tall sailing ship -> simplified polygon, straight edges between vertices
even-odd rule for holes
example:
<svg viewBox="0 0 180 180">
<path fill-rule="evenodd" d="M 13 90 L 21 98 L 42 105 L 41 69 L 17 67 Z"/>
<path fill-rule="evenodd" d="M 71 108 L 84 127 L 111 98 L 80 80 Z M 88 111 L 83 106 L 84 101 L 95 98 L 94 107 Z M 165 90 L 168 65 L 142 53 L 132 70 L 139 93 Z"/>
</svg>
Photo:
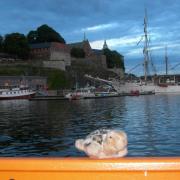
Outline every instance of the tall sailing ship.
<svg viewBox="0 0 180 180">
<path fill-rule="evenodd" d="M 120 81 L 119 79 L 107 80 L 99 78 L 95 78 L 91 76 L 87 75 L 85 76 L 91 79 L 103 82 L 108 84 L 112 86 L 117 92 L 121 94 L 126 93 L 130 94 L 132 92 L 139 92 L 139 94 L 147 94 L 156 93 L 154 94 L 163 93 L 180 93 L 180 83 L 176 82 L 176 80 L 174 76 L 174 80 L 166 79 L 166 81 L 162 83 L 159 78 L 158 83 L 155 77 L 153 80 L 149 80 L 148 77 L 148 67 L 150 63 L 153 64 L 152 61 L 150 57 L 149 46 L 149 42 L 147 26 L 147 13 L 145 10 L 144 25 L 144 33 L 143 37 L 144 41 L 144 47 L 143 52 L 144 56 L 144 60 L 143 64 L 144 68 L 144 79 L 138 82 L 139 83 L 135 82 Z M 166 77 L 168 74 L 168 65 L 167 67 L 168 62 L 167 53 L 167 48 L 166 50 L 165 58 L 166 66 Z M 153 65 L 154 69 L 155 69 L 154 65 Z"/>
<path fill-rule="evenodd" d="M 138 83 L 128 82 L 130 83 L 125 82 L 123 85 L 121 82 L 113 82 L 114 86 L 118 92 L 128 92 L 133 90 L 137 90 L 141 92 L 143 92 L 154 91 L 156 94 L 161 93 L 180 93 L 180 85 L 178 81 L 177 83 L 175 76 L 174 76 L 173 80 L 171 80 L 168 78 L 164 78 L 164 80 L 162 83 L 159 75 L 159 78 L 157 75 L 153 77 L 152 78 L 150 81 L 148 80 L 149 64 L 151 64 L 155 71 L 155 67 L 150 56 L 149 40 L 147 26 L 147 13 L 145 9 L 144 26 L 144 47 L 143 52 L 144 56 L 144 60 L 143 64 L 144 68 L 144 80 Z M 165 75 L 161 75 L 161 77 L 168 77 L 168 65 L 167 46 L 165 49 L 165 57 L 166 69 L 166 73 Z"/>
<path fill-rule="evenodd" d="M 144 51 L 143 49 L 144 57 L 144 83 L 141 88 L 142 88 L 143 91 L 152 90 L 157 94 L 160 93 L 180 93 L 180 87 L 179 82 L 177 82 L 175 77 L 175 75 L 173 80 L 171 80 L 168 78 L 164 78 L 164 82 L 161 82 L 160 79 L 160 75 L 157 82 L 156 77 L 158 76 L 154 77 L 153 81 L 149 82 L 147 78 L 148 73 L 148 66 L 151 60 L 150 56 L 149 55 L 149 43 L 147 27 L 147 13 L 145 10 L 144 27 Z M 166 69 L 166 73 L 165 75 L 161 75 L 161 77 L 168 77 L 168 61 L 167 50 L 167 46 L 165 49 L 165 59 Z M 151 64 L 153 64 L 152 61 Z"/>
</svg>

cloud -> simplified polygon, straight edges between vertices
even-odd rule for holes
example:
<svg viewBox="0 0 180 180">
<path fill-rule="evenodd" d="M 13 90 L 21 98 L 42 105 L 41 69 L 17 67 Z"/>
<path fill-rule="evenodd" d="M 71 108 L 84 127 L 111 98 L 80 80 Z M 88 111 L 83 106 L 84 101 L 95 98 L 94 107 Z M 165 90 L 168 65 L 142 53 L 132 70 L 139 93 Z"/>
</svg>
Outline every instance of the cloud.
<svg viewBox="0 0 180 180">
<path fill-rule="evenodd" d="M 137 56 L 135 57 L 142 55 L 143 50 L 141 49 L 143 48 L 136 48 L 134 49 L 128 50 L 125 55 L 126 56 L 130 56 L 132 57 Z"/>
<path fill-rule="evenodd" d="M 168 47 L 168 51 L 171 55 L 172 52 L 174 55 L 179 55 L 180 49 L 180 42 L 178 43 L 174 43 L 173 41 L 171 42 L 165 43 L 161 45 L 157 44 L 156 44 L 153 46 L 149 48 L 149 50 L 151 53 L 151 55 L 160 56 L 162 56 L 163 57 L 165 53 L 165 48 L 168 43 L 167 49 Z M 142 57 L 143 48 L 135 48 L 131 49 L 128 49 L 126 53 L 125 52 L 125 56 L 131 56 L 131 57 L 135 56 L 139 56 L 141 55 Z"/>
<path fill-rule="evenodd" d="M 127 36 L 119 38 L 106 39 L 106 40 L 108 47 L 113 48 L 124 47 L 136 45 L 140 38 L 140 35 L 135 35 L 137 36 Z M 94 41 L 90 42 L 90 43 L 92 47 L 92 48 L 97 49 L 101 49 L 103 45 L 104 41 L 105 40 L 96 40 L 98 41 Z"/>
<path fill-rule="evenodd" d="M 65 38 L 67 42 L 76 42 L 83 39 L 83 33 L 87 31 L 87 37 L 91 42 L 92 48 L 101 49 L 106 38 L 107 43 L 110 48 L 118 51 L 124 55 L 128 66 L 134 65 L 137 59 L 143 59 L 143 55 L 142 51 L 143 47 L 143 40 L 137 47 L 137 43 L 143 34 L 143 28 L 144 6 L 148 7 L 148 33 L 151 39 L 150 43 L 153 56 L 162 59 L 164 56 L 164 48 L 166 44 L 168 47 L 168 56 L 173 59 L 180 57 L 180 16 L 179 12 L 180 6 L 179 0 L 167 1 L 164 4 L 164 0 L 153 1 L 141 0 L 137 0 L 135 4 L 133 0 L 111 0 L 113 1 L 105 0 L 80 0 L 76 1 L 72 0 L 33 0 L 29 1 L 19 0 L 0 0 L 0 6 L 3 7 L 0 12 L 0 24 L 1 28 L 0 33 L 2 35 L 13 32 L 19 32 L 27 34 L 29 30 L 35 29 L 42 24 L 47 24 L 53 28 Z"/>
<path fill-rule="evenodd" d="M 118 23 L 114 22 L 113 23 L 101 24 L 97 25 L 84 28 L 83 28 L 79 31 L 75 31 L 78 32 L 94 32 L 110 29 L 116 28 L 120 25 Z"/>
</svg>

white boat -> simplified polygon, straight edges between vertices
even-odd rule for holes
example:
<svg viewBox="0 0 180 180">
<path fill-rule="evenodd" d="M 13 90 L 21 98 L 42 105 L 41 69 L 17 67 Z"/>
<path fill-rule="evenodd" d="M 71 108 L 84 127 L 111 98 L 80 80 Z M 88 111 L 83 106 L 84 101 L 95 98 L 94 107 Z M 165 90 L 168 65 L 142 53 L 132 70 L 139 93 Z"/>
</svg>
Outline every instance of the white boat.
<svg viewBox="0 0 180 180">
<path fill-rule="evenodd" d="M 119 96 L 119 93 L 113 89 L 111 88 L 113 87 L 108 86 L 110 87 L 107 87 L 103 88 L 105 87 L 100 88 L 96 88 L 95 92 L 94 92 L 96 97 L 112 97 Z"/>
<path fill-rule="evenodd" d="M 65 95 L 65 97 L 71 100 L 88 99 L 93 98 L 97 98 L 110 97 L 119 96 L 119 95 L 116 91 L 111 88 L 113 87 L 107 87 L 99 88 L 91 87 L 91 86 L 89 87 L 81 88 L 69 93 Z"/>
<path fill-rule="evenodd" d="M 129 95 L 134 94 L 139 95 L 144 94 L 142 95 L 149 94 L 154 94 L 155 91 L 154 86 L 148 86 L 143 83 L 131 82 L 127 82 L 121 81 L 117 79 L 107 80 L 97 77 L 92 77 L 91 75 L 87 75 L 86 73 L 85 77 L 94 81 L 97 81 L 102 82 L 111 86 L 114 90 L 113 94 L 116 95 L 124 95 L 122 94 Z"/>
<path fill-rule="evenodd" d="M 76 89 L 75 91 L 69 92 L 69 93 L 65 95 L 65 97 L 71 100 L 76 100 L 80 99 L 91 98 L 95 97 L 95 95 L 94 91 L 95 87 L 86 87 L 84 88 Z"/>
<path fill-rule="evenodd" d="M 164 84 L 152 85 L 153 86 L 151 87 L 151 85 L 148 85 L 147 84 L 147 88 L 155 88 L 154 89 L 155 93 L 158 94 L 180 94 L 180 85 L 176 84 L 172 85 L 174 84 L 170 84 L 166 83 Z"/>
<path fill-rule="evenodd" d="M 6 87 L 2 87 L 0 90 L 0 100 L 4 100 L 17 99 L 29 99 L 35 96 L 36 92 L 32 90 L 25 86 L 18 86 L 20 87 L 12 86 L 4 86 Z"/>
</svg>

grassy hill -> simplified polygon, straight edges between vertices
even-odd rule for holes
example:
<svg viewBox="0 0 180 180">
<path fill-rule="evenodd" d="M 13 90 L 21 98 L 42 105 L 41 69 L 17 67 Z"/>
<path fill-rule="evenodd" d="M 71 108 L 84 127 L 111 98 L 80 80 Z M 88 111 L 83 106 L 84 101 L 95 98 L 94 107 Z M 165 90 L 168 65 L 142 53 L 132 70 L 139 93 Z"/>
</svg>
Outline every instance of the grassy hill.
<svg viewBox="0 0 180 180">
<path fill-rule="evenodd" d="M 40 66 L 35 65 L 28 63 L 22 63 L 16 64 L 18 63 L 2 64 L 0 66 L 0 76 L 43 76 L 47 77 L 48 85 L 49 89 L 61 89 L 72 88 L 75 86 L 76 82 L 82 87 L 86 85 L 88 81 L 84 76 L 86 74 L 92 75 L 92 76 L 96 77 L 96 76 L 107 79 L 107 78 L 116 76 L 115 74 L 104 69 L 98 66 L 86 64 L 87 63 L 77 62 L 73 62 L 71 66 L 67 68 L 67 71 L 63 71 L 56 69 L 48 68 L 44 68 Z"/>
</svg>

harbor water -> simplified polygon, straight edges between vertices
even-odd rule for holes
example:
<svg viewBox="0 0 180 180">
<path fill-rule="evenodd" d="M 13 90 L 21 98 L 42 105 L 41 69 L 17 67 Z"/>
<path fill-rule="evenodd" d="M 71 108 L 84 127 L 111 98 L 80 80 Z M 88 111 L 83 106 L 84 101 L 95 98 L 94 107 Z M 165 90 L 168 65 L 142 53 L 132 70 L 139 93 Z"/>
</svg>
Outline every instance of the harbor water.
<svg viewBox="0 0 180 180">
<path fill-rule="evenodd" d="M 180 156 L 180 95 L 147 95 L 149 96 L 129 97 L 119 97 L 99 99 L 92 99 L 71 101 L 63 100 L 39 101 L 18 100 L 0 101 L 0 157 L 74 157 L 85 156 L 85 154 L 75 149 L 74 144 L 76 139 L 85 137 L 89 133 L 97 129 L 103 128 L 124 130 L 128 136 L 128 156 L 134 157 L 163 156 Z"/>
</svg>

